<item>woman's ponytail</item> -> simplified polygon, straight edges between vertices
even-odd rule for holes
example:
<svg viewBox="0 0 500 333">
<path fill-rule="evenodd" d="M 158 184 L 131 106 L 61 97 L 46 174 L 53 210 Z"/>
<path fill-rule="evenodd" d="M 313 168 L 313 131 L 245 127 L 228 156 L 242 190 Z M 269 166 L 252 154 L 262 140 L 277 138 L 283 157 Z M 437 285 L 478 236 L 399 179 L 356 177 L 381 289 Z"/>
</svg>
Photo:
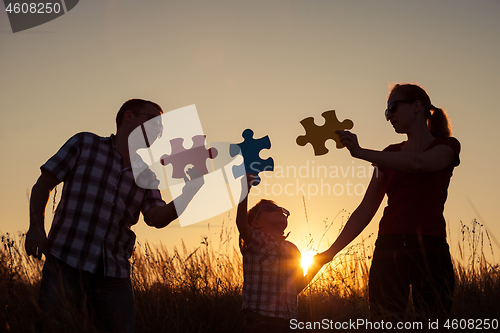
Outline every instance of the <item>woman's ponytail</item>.
<svg viewBox="0 0 500 333">
<path fill-rule="evenodd" d="M 396 84 L 392 87 L 390 94 L 398 93 L 403 99 L 415 101 L 420 100 L 425 109 L 425 116 L 427 120 L 427 126 L 433 136 L 442 138 L 451 136 L 451 128 L 449 120 L 444 110 L 434 107 L 431 102 L 430 98 L 425 90 L 421 87 L 417 85 L 408 83 Z"/>
<path fill-rule="evenodd" d="M 431 105 L 429 110 L 433 111 L 430 116 L 427 120 L 427 125 L 432 135 L 435 137 L 443 138 L 451 136 L 451 128 L 449 120 L 444 110 Z"/>
</svg>

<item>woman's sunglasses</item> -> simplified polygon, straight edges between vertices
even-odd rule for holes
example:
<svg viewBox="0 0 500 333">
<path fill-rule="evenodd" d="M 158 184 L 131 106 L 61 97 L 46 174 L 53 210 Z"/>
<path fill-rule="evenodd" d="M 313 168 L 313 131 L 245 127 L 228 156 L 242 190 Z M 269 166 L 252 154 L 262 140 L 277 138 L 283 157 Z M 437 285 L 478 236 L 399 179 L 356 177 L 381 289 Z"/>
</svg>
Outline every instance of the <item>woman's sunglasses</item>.
<svg viewBox="0 0 500 333">
<path fill-rule="evenodd" d="M 414 100 L 394 100 L 385 111 L 385 116 L 387 121 L 388 120 L 390 115 L 395 113 L 397 109 L 398 104 L 403 103 L 412 103 L 416 101 Z"/>
</svg>

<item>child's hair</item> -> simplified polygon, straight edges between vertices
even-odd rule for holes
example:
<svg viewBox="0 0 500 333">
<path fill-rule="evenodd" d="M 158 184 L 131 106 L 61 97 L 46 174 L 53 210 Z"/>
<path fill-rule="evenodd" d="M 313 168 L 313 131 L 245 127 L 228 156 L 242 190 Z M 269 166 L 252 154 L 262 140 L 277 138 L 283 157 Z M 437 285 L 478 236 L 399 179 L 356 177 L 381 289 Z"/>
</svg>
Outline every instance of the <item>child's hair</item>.
<svg viewBox="0 0 500 333">
<path fill-rule="evenodd" d="M 272 204 L 276 205 L 277 204 L 273 201 L 268 199 L 261 199 L 260 201 L 249 210 L 248 209 L 247 216 L 247 221 L 250 225 L 254 220 L 256 215 L 262 205 L 267 204 Z"/>
</svg>

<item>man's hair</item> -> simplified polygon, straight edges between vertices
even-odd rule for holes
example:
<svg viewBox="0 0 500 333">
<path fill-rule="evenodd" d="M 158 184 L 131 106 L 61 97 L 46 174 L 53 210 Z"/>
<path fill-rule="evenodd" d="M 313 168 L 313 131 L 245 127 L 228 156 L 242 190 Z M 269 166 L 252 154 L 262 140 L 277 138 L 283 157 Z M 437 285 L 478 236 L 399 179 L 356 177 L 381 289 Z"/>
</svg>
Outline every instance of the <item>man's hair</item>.
<svg viewBox="0 0 500 333">
<path fill-rule="evenodd" d="M 267 204 L 272 204 L 276 205 L 277 204 L 273 201 L 268 199 L 261 199 L 258 203 L 249 210 L 247 214 L 247 221 L 249 224 L 254 221 L 255 218 L 257 213 L 262 205 Z"/>
<path fill-rule="evenodd" d="M 118 129 L 121 125 L 123 121 L 125 112 L 128 110 L 132 112 L 139 112 L 148 104 L 153 106 L 159 110 L 162 115 L 163 111 L 159 105 L 151 101 L 139 99 L 130 99 L 123 104 L 117 114 L 116 119 L 116 124 Z"/>
</svg>

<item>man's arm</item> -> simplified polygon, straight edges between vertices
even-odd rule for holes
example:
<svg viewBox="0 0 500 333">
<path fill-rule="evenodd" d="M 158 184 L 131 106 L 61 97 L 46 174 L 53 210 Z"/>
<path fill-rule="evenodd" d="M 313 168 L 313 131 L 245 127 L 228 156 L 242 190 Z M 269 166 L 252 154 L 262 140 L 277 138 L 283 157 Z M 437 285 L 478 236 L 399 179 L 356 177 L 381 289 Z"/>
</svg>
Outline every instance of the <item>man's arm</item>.
<svg viewBox="0 0 500 333">
<path fill-rule="evenodd" d="M 45 211 L 52 189 L 60 182 L 48 171 L 42 171 L 42 173 L 33 187 L 30 198 L 30 226 L 26 236 L 25 245 L 25 249 L 28 255 L 30 255 L 40 260 L 43 252 L 45 254 L 47 238 L 44 225 Z"/>
<path fill-rule="evenodd" d="M 321 268 L 325 264 L 333 259 L 335 255 L 339 252 L 355 239 L 364 229 L 369 223 L 377 211 L 385 195 L 386 183 L 386 176 L 381 172 L 378 173 L 374 172 L 368 188 L 362 201 L 355 211 L 353 212 L 338 238 L 327 250 L 314 256 L 313 261 L 309 268 L 304 280 L 303 288 L 307 286 Z"/>
<path fill-rule="evenodd" d="M 189 203 L 204 184 L 202 172 L 195 168 L 187 170 L 187 174 L 190 176 L 191 180 L 185 177 L 186 185 L 183 187 L 182 192 L 178 197 L 165 206 L 157 206 L 151 208 L 144 213 L 144 220 L 149 226 L 153 226 L 157 228 L 162 228 L 168 225 L 185 211 Z"/>
</svg>

